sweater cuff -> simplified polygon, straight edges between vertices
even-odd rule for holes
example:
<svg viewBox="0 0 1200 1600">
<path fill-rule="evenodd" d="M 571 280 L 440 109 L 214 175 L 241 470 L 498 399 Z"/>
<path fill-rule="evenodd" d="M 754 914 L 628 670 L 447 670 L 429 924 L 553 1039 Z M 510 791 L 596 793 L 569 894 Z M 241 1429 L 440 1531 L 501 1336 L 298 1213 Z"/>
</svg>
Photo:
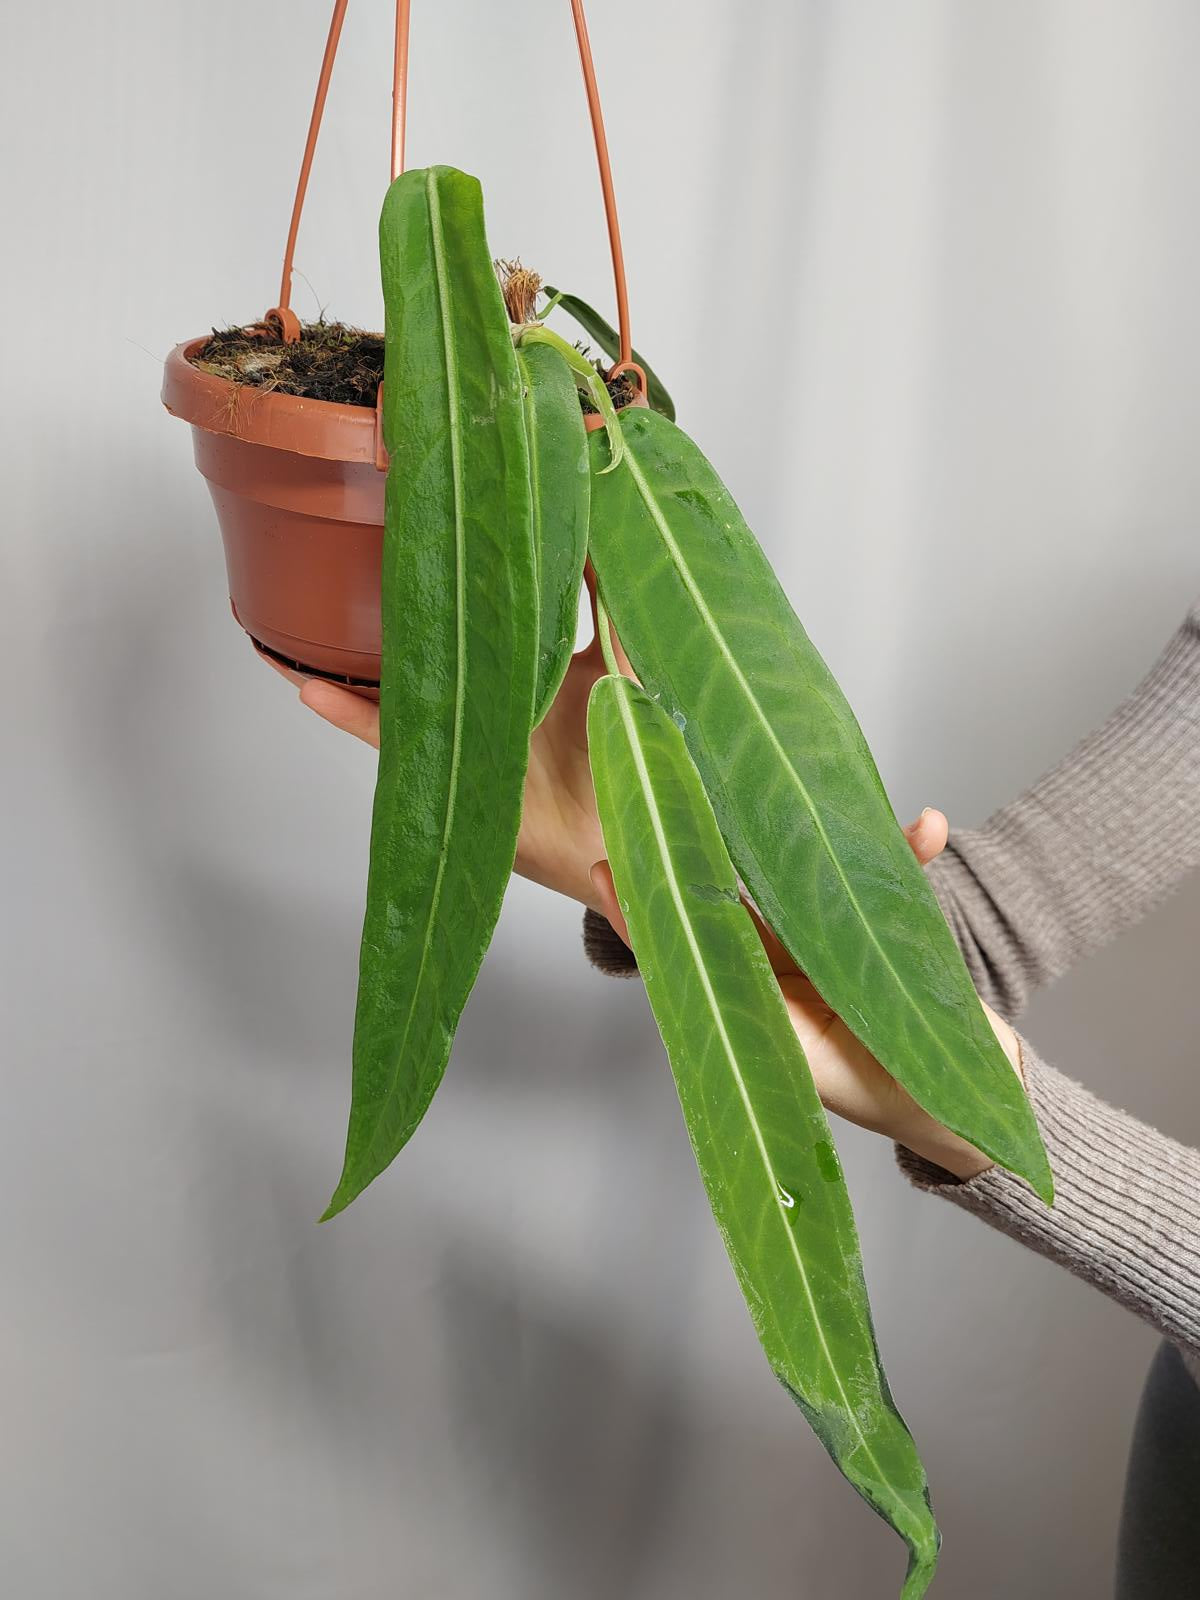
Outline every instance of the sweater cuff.
<svg viewBox="0 0 1200 1600">
<path fill-rule="evenodd" d="M 1028 1091 L 1055 1179 L 1056 1201 L 1050 1209 L 1021 1180 L 997 1165 L 964 1182 L 904 1148 L 896 1147 L 898 1165 L 916 1187 L 936 1193 L 1062 1266 L 1137 1314 L 1186 1350 L 1200 1351 L 1200 1155 L 1100 1100 L 1047 1065 L 1022 1041 Z"/>
</svg>

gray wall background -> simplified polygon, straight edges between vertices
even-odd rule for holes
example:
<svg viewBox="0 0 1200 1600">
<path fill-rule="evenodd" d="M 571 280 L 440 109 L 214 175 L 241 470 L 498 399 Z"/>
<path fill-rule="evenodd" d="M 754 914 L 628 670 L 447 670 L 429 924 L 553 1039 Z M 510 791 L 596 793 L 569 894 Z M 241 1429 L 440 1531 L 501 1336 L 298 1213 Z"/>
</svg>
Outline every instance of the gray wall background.
<svg viewBox="0 0 1200 1600">
<path fill-rule="evenodd" d="M 429 1122 L 385 1180 L 332 1228 L 314 1226 L 340 1164 L 373 758 L 302 712 L 230 622 L 217 529 L 184 429 L 158 408 L 159 358 L 174 341 L 270 305 L 327 13 L 324 2 L 47 1 L 5 17 L 5 328 L 4 1053 L 0 1522 L 5 1590 L 32 1600 L 726 1600 L 895 1594 L 902 1551 L 835 1474 L 767 1372 L 710 1222 L 642 993 L 584 968 L 574 907 L 517 881 Z M 935 802 L 962 825 L 982 819 L 1096 723 L 1147 667 L 1196 590 L 1200 466 L 1198 161 L 1200 12 L 1189 0 L 909 0 L 609 1 L 592 18 L 626 234 L 636 331 L 748 514 L 861 716 L 902 816 Z M 938 1594 L 976 1599 L 1107 1593 L 1126 1441 L 1152 1335 L 1087 1289 L 901 1183 L 882 1141 L 843 1136 L 893 1386 L 924 1450 L 947 1543 Z M 415 5 L 410 158 L 461 164 L 484 178 L 494 247 L 609 305 L 602 220 L 565 0 Z M 1147 925 L 1039 1002 L 1026 1028 L 1052 1060 L 1182 1138 L 1198 1138 L 1196 884 Z M 390 23 L 379 3 L 351 7 L 299 251 L 298 307 L 378 324 L 373 229 L 386 174 Z"/>
</svg>

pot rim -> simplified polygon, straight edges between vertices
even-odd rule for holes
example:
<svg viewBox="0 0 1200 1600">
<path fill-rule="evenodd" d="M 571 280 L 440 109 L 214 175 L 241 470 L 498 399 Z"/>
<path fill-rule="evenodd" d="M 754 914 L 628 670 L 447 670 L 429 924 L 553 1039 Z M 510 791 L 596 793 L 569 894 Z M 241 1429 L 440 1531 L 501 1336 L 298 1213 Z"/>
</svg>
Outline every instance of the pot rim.
<svg viewBox="0 0 1200 1600">
<path fill-rule="evenodd" d="M 619 416 L 621 411 L 628 409 L 649 409 L 649 403 L 644 392 L 640 390 L 635 395 L 633 399 L 616 408 Z M 599 431 L 605 426 L 604 419 L 598 412 L 590 412 L 583 415 L 585 430 L 589 432 Z"/>
<path fill-rule="evenodd" d="M 229 435 L 249 443 L 315 458 L 376 466 L 381 462 L 378 408 L 322 401 L 238 384 L 194 366 L 190 358 L 206 341 L 207 335 L 175 345 L 165 360 L 161 397 L 167 412 L 205 431 Z"/>
</svg>

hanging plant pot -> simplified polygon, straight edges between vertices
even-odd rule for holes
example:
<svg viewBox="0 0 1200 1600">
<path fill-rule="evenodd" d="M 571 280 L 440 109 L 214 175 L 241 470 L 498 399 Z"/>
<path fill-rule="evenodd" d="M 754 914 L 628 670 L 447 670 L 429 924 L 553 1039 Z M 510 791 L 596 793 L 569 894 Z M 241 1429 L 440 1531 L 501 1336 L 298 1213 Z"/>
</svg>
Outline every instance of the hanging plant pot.
<svg viewBox="0 0 1200 1600">
<path fill-rule="evenodd" d="M 167 411 L 192 425 L 195 462 L 207 481 L 222 532 L 231 608 L 259 654 L 294 673 L 329 679 L 377 700 L 381 667 L 380 583 L 387 456 L 382 440 L 382 385 L 353 404 L 238 381 L 197 362 L 209 340 L 197 338 L 173 348 L 165 363 L 162 398 Z M 290 305 L 296 237 L 348 0 L 335 0 L 292 209 L 278 304 L 244 333 L 264 347 L 303 346 L 307 334 Z M 628 313 L 612 197 L 606 192 L 621 319 L 620 336 L 581 300 L 553 292 L 617 363 L 606 376 L 614 384 L 614 403 L 643 405 L 657 380 L 628 346 Z M 392 176 L 403 169 L 408 55 L 407 10 L 398 4 L 392 102 Z M 593 124 L 600 148 L 604 134 L 593 105 Z M 587 59 L 585 69 L 594 102 L 594 77 Z M 591 429 L 601 422 L 597 415 L 584 418 Z"/>
<path fill-rule="evenodd" d="M 165 363 L 162 399 L 168 411 L 191 424 L 196 463 L 208 483 L 221 528 L 232 610 L 260 654 L 298 673 L 330 679 L 378 699 L 381 643 L 380 572 L 387 458 L 381 443 L 380 385 L 364 397 L 368 403 L 348 404 L 239 381 L 195 364 L 208 339 L 196 339 L 173 348 Z M 347 1 L 335 0 L 291 214 L 278 303 L 244 334 L 264 347 L 304 346 L 306 334 L 290 304 L 296 240 Z M 393 172 L 402 164 L 408 27 L 401 31 L 398 11 L 393 116 Z"/>
<path fill-rule="evenodd" d="M 324 401 L 238 383 L 193 364 L 208 341 L 198 338 L 172 349 L 165 364 L 162 398 L 168 412 L 191 424 L 196 465 L 208 484 L 221 529 L 233 614 L 260 653 L 306 675 L 328 678 L 374 697 L 378 692 L 381 641 L 380 576 L 386 459 L 380 440 L 378 407 Z"/>
<path fill-rule="evenodd" d="M 260 654 L 302 675 L 330 679 L 370 698 L 378 698 L 381 643 L 380 577 L 387 457 L 382 444 L 379 405 L 340 404 L 239 383 L 196 364 L 209 340 L 199 337 L 173 348 L 165 363 L 162 398 L 168 412 L 191 424 L 195 462 L 208 485 L 221 530 L 232 613 Z M 646 407 L 645 382 L 641 369 L 632 363 L 625 392 L 613 382 L 615 404 Z M 589 432 L 604 425 L 594 409 L 584 419 Z"/>
</svg>

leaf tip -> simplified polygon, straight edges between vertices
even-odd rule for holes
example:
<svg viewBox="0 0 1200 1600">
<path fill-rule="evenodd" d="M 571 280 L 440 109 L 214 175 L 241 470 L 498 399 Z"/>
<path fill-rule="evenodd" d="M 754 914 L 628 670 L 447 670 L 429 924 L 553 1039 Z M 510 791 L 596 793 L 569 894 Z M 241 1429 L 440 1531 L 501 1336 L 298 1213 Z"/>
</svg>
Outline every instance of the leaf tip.
<svg viewBox="0 0 1200 1600">
<path fill-rule="evenodd" d="M 1023 1180 L 1047 1207 L 1053 1206 L 1055 1198 L 1055 1187 L 1053 1175 L 1044 1147 L 1038 1134 L 1033 1151 L 1023 1150 L 1019 1156 L 993 1157 L 999 1165 Z"/>
<path fill-rule="evenodd" d="M 1044 1156 L 1032 1186 L 1036 1193 L 1049 1208 L 1055 1204 L 1055 1186 L 1052 1172 Z"/>
<path fill-rule="evenodd" d="M 363 1185 L 354 1183 L 344 1172 L 325 1210 L 318 1219 L 318 1225 L 327 1222 L 347 1208 L 362 1190 Z"/>
<path fill-rule="evenodd" d="M 1034 1192 L 1048 1208 L 1054 1205 L 1055 1197 L 1055 1182 L 1046 1149 L 1031 1106 L 1029 1107 L 1031 1136 L 1024 1162 L 1012 1169 L 1028 1183 Z"/>
</svg>

